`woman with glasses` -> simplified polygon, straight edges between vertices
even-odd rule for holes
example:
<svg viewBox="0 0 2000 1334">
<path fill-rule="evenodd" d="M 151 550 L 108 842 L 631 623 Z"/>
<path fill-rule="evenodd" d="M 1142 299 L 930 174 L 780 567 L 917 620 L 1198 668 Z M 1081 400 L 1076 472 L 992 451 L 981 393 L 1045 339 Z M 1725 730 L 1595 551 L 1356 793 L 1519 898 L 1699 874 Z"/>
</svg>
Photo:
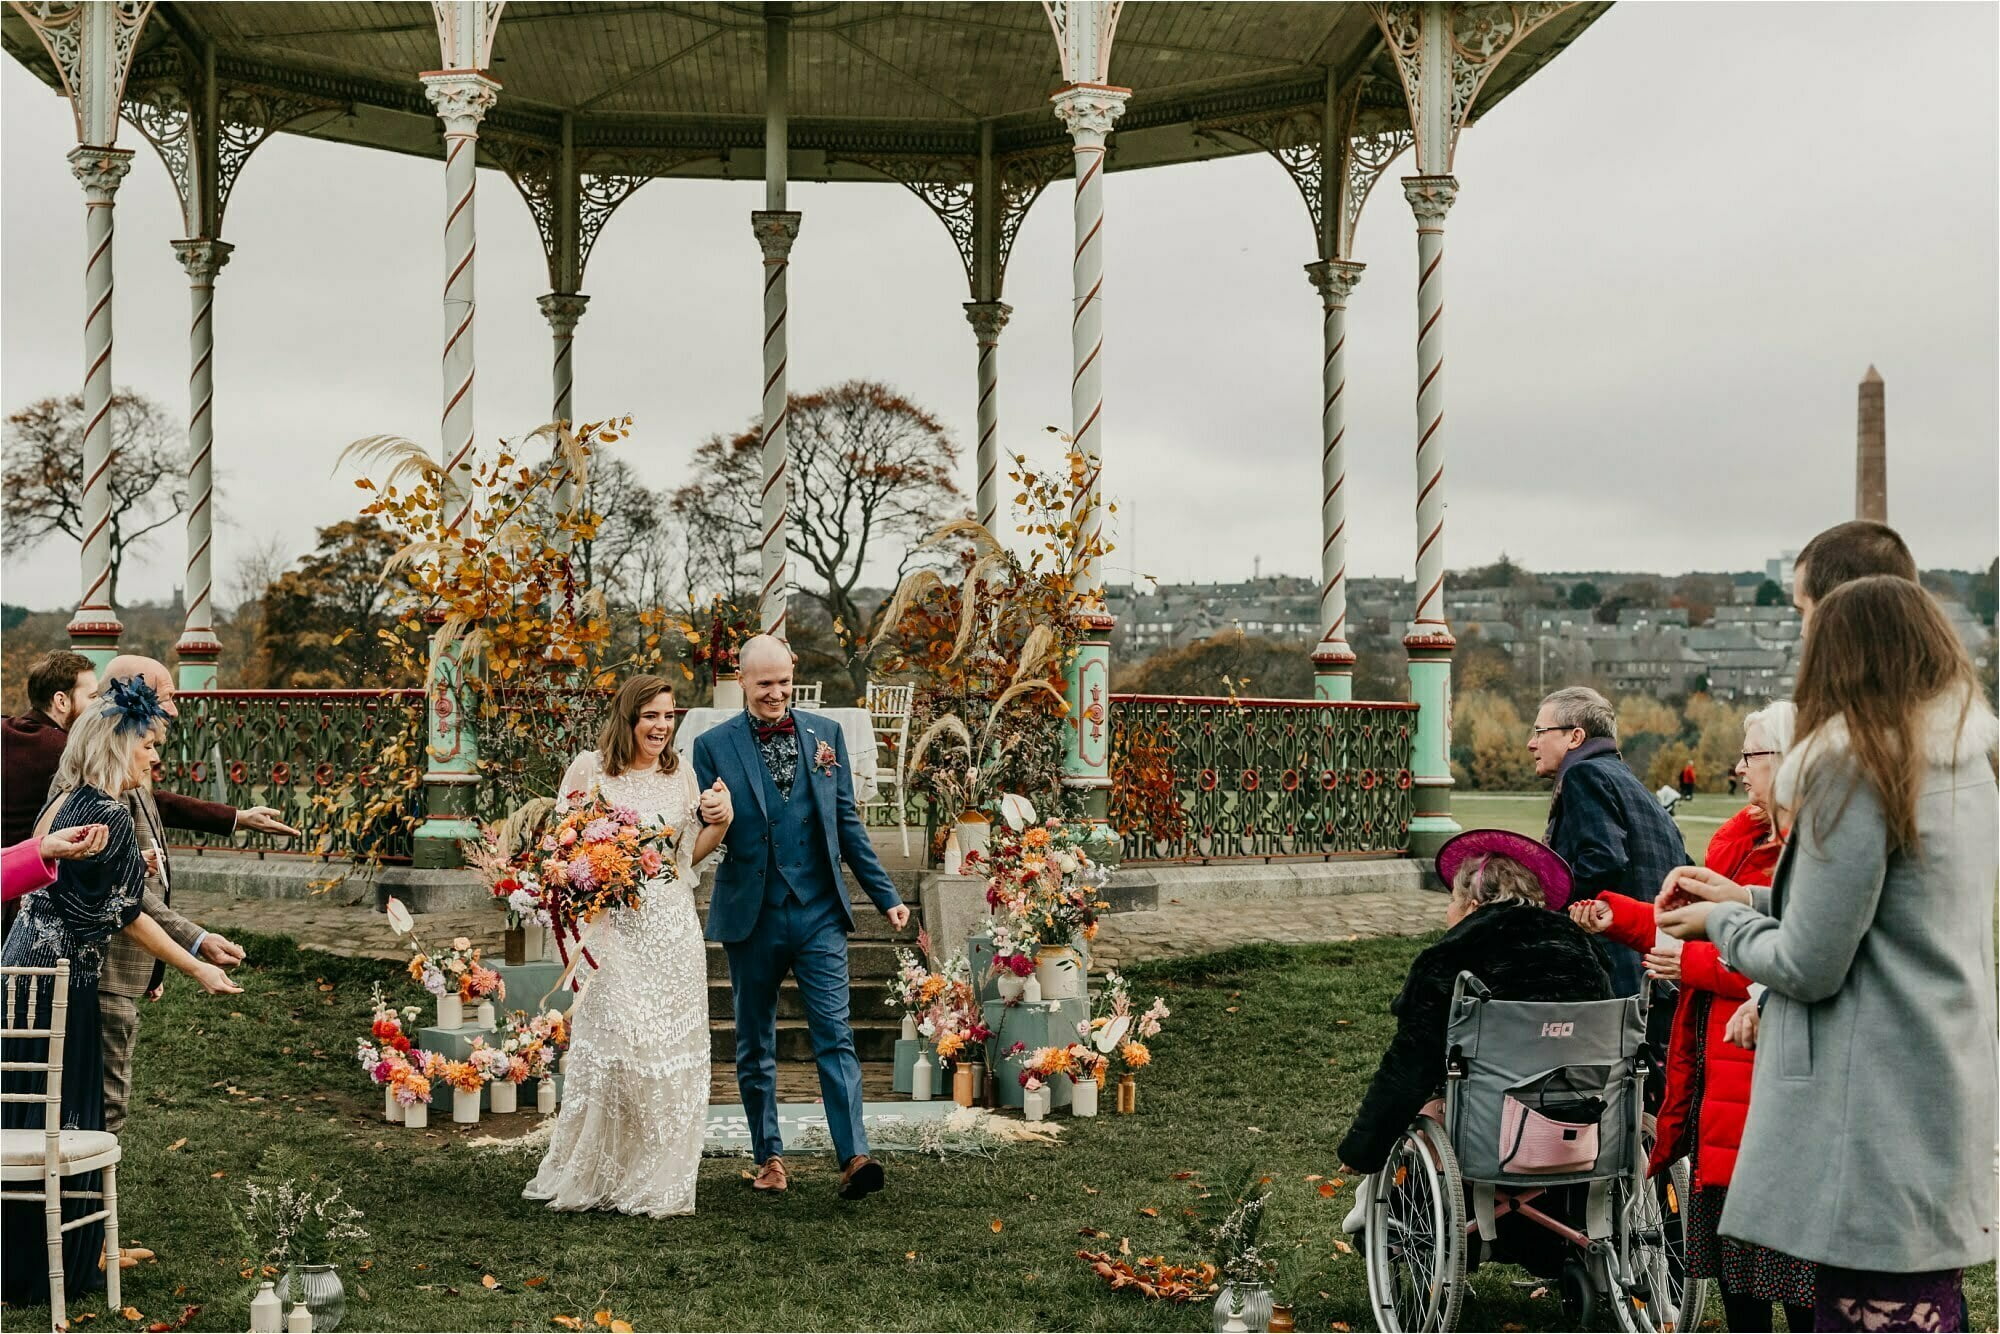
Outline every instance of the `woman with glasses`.
<svg viewBox="0 0 2000 1334">
<path fill-rule="evenodd" d="M 1725 1029 L 1738 1006 L 1751 995 L 1749 979 L 1725 966 L 1712 943 L 1680 941 L 1657 931 L 1653 904 L 1610 893 L 1571 906 L 1570 916 L 1587 931 L 1600 932 L 1644 954 L 1649 975 L 1679 982 L 1684 992 L 1675 1016 L 1668 1053 L 1665 1097 L 1659 1112 L 1651 1166 L 1655 1173 L 1686 1155 L 1694 1194 L 1685 1213 L 1688 1276 L 1716 1280 L 1731 1331 L 1772 1329 L 1772 1302 L 1784 1304 L 1790 1329 L 1812 1329 L 1813 1266 L 1781 1252 L 1719 1236 L 1718 1225 L 1742 1140 L 1750 1101 L 1754 1053 L 1726 1040 Z M 1769 885 L 1784 844 L 1785 830 L 1774 799 L 1775 778 L 1794 731 L 1796 712 L 1791 702 L 1780 702 L 1747 717 L 1737 773 L 1750 803 L 1715 832 L 1705 858 L 1706 868 L 1738 884 Z"/>
</svg>

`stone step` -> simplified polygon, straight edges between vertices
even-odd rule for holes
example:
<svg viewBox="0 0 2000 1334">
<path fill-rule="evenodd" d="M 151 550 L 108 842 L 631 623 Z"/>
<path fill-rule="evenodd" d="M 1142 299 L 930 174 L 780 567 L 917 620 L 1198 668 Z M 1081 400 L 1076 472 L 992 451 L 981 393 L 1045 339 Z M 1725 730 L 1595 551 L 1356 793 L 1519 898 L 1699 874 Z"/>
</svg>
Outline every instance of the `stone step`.
<svg viewBox="0 0 2000 1334">
<path fill-rule="evenodd" d="M 784 1103 L 812 1103 L 822 1101 L 816 1068 L 812 1063 L 782 1063 L 777 1070 L 777 1100 Z M 893 1088 L 894 1062 L 862 1061 L 861 1065 L 864 1100 L 871 1102 L 885 1102 L 899 1100 Z M 740 1105 L 740 1093 L 736 1082 L 733 1055 L 729 1058 L 711 1063 L 710 1105 Z"/>
<path fill-rule="evenodd" d="M 893 1062 L 896 1043 L 900 1035 L 900 1021 L 855 1019 L 851 1025 L 856 1052 L 862 1062 Z M 804 1019 L 779 1019 L 777 1026 L 777 1059 L 781 1062 L 810 1062 L 814 1059 L 810 1032 Z M 735 1057 L 735 1030 L 731 1023 L 711 1020 L 711 1059 L 715 1062 L 733 1062 Z"/>
<path fill-rule="evenodd" d="M 876 985 L 894 974 L 897 966 L 895 952 L 899 942 L 869 940 L 857 937 L 850 940 L 848 949 L 850 978 L 856 986 Z M 728 958 L 723 946 L 715 942 L 706 942 L 707 977 L 712 981 L 726 981 L 729 976 Z M 909 940 L 914 942 L 914 933 Z"/>
<path fill-rule="evenodd" d="M 879 979 L 850 979 L 849 1015 L 857 1017 L 897 1019 L 885 1003 L 886 993 Z M 727 980 L 711 980 L 708 984 L 708 1010 L 711 1020 L 721 1023 L 733 1022 L 733 991 Z M 794 979 L 788 977 L 781 985 L 778 995 L 777 1013 L 780 1020 L 805 1019 L 806 1013 L 803 998 Z"/>
</svg>

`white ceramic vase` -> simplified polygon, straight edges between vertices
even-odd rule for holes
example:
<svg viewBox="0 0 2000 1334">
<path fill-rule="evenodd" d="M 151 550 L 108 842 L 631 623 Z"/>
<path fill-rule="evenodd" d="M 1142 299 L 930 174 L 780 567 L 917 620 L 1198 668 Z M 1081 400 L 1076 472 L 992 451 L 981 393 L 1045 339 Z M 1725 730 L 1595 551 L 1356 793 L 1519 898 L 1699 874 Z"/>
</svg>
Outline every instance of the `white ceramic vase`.
<svg viewBox="0 0 2000 1334">
<path fill-rule="evenodd" d="M 1086 1075 L 1080 1075 L 1073 1080 L 1071 1107 L 1072 1114 L 1077 1117 L 1096 1117 L 1098 1108 L 1099 1085 L 1096 1080 Z"/>
<path fill-rule="evenodd" d="M 716 710 L 739 710 L 745 707 L 745 697 L 739 676 L 735 674 L 723 674 L 718 677 L 714 689 L 712 705 Z"/>
<path fill-rule="evenodd" d="M 538 1081 L 537 1094 L 537 1113 L 543 1115 L 553 1115 L 557 1110 L 557 1101 L 555 1085 L 553 1078 L 544 1077 Z"/>
<path fill-rule="evenodd" d="M 496 1015 L 494 1003 L 491 999 L 482 999 L 478 1004 L 476 1011 L 476 1022 L 479 1026 L 489 1029 L 496 1028 Z"/>
<path fill-rule="evenodd" d="M 921 1051 L 912 1069 L 912 1100 L 927 1102 L 933 1099 L 935 1081 L 935 1067 L 928 1051 Z"/>
<path fill-rule="evenodd" d="M 902 1016 L 900 1036 L 901 1040 L 914 1041 L 918 1038 L 917 1022 L 912 1014 L 906 1013 Z"/>
<path fill-rule="evenodd" d="M 384 1116 L 386 1121 L 392 1124 L 400 1124 L 403 1119 L 403 1109 L 396 1099 L 394 1090 L 392 1086 L 384 1085 Z"/>
<path fill-rule="evenodd" d="M 495 1114 L 512 1114 L 518 1111 L 518 1085 L 509 1080 L 502 1079 L 493 1081 L 489 1087 L 489 1110 Z"/>
<path fill-rule="evenodd" d="M 402 1123 L 407 1129 L 425 1129 L 428 1123 L 428 1104 L 420 1101 L 411 1104 L 403 1109 Z"/>
<path fill-rule="evenodd" d="M 457 993 L 453 992 L 439 995 L 436 1000 L 438 1027 L 446 1029 L 456 1029 L 463 1026 L 464 1020 L 463 1002 Z"/>
<path fill-rule="evenodd" d="M 1023 1113 L 1025 1121 L 1036 1122 L 1045 1120 L 1049 1114 L 1051 1097 L 1049 1088 L 1045 1085 L 1039 1088 L 1023 1091 Z"/>
<path fill-rule="evenodd" d="M 1042 999 L 1051 1001 L 1075 998 L 1082 995 L 1081 980 L 1083 975 L 1079 958 L 1074 950 L 1059 946 L 1043 946 L 1038 950 L 1036 964 L 1036 977 L 1039 982 Z"/>
<path fill-rule="evenodd" d="M 1022 999 L 1024 987 L 1027 979 L 1003 967 L 998 974 L 997 983 L 997 992 L 999 999 L 1006 1003 L 1013 1003 Z"/>
<path fill-rule="evenodd" d="M 1032 973 L 1021 979 L 1021 989 L 1019 1000 L 1024 1004 L 1033 1005 L 1040 1004 L 1045 997 L 1038 974 Z"/>
<path fill-rule="evenodd" d="M 481 1096 L 479 1090 L 453 1089 L 453 1122 L 459 1124 L 477 1124 L 479 1120 Z"/>
</svg>

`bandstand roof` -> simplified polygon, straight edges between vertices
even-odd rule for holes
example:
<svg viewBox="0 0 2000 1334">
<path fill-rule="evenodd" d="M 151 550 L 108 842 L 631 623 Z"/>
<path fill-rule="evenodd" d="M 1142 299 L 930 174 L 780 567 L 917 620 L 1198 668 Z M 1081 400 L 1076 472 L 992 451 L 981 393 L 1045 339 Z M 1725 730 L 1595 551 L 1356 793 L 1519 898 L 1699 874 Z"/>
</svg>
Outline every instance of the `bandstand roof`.
<svg viewBox="0 0 2000 1334">
<path fill-rule="evenodd" d="M 490 72 L 504 88 L 481 133 L 482 154 L 504 153 L 507 139 L 555 146 L 568 126 L 576 152 L 596 170 L 646 175 L 762 177 L 765 12 L 756 3 L 572 3 L 513 0 L 498 22 Z M 790 6 L 790 136 L 794 179 L 886 180 L 870 161 L 897 155 L 976 155 L 987 124 L 996 155 L 1070 144 L 1047 99 L 1063 82 L 1056 43 L 1042 5 L 1026 0 L 985 3 L 801 3 Z M 1357 132 L 1408 125 L 1400 85 L 1369 6 L 1357 3 L 1217 3 L 1204 0 L 1127 0 L 1112 45 L 1110 80 L 1134 91 L 1112 141 L 1112 171 L 1257 151 L 1242 137 L 1212 132 L 1231 118 L 1324 106 L 1328 87 L 1368 73 Z M 130 88 L 167 78 L 211 46 L 221 81 L 344 105 L 340 112 L 293 121 L 285 131 L 407 153 L 441 156 L 440 124 L 415 75 L 440 66 L 438 29 L 429 3 L 160 3 L 142 33 Z M 1498 64 L 1479 95 L 1476 112 L 1489 112 L 1609 7 L 1580 3 L 1544 22 Z M 11 5 L 0 28 L 7 52 L 53 86 L 61 86 L 46 51 Z"/>
</svg>

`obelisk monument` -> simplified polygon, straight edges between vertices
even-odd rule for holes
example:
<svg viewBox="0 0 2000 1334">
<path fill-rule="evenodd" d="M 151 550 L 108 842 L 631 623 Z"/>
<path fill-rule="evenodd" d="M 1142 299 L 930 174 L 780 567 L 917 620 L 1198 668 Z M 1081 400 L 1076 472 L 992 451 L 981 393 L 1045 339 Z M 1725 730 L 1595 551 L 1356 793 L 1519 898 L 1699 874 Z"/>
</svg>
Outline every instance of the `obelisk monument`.
<svg viewBox="0 0 2000 1334">
<path fill-rule="evenodd" d="M 1887 523 L 1886 431 L 1885 387 L 1883 378 L 1871 364 L 1859 387 L 1855 518 Z"/>
</svg>

